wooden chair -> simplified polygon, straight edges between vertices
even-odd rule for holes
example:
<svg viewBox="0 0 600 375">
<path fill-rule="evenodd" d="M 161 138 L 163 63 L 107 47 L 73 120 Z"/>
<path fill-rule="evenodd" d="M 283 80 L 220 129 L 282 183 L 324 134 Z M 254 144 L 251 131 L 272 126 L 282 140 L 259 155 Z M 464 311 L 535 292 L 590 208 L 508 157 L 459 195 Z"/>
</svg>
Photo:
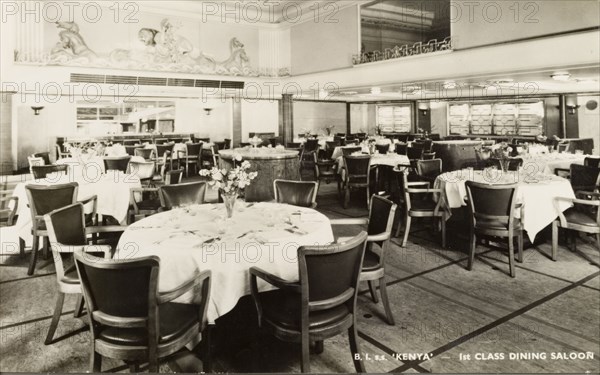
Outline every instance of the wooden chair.
<svg viewBox="0 0 600 375">
<path fill-rule="evenodd" d="M 163 145 L 168 143 L 169 142 L 167 138 L 156 138 L 154 141 L 154 142 L 157 146 L 159 145 Z"/>
<path fill-rule="evenodd" d="M 127 155 L 131 156 L 135 156 L 136 154 L 136 150 L 139 149 L 143 149 L 144 146 L 139 144 L 134 144 L 136 145 L 124 145 Z"/>
<path fill-rule="evenodd" d="M 206 143 L 210 143 L 210 137 L 205 137 L 203 138 L 197 138 L 195 139 L 199 142 Z"/>
<path fill-rule="evenodd" d="M 378 299 L 374 283 L 377 279 L 388 324 L 393 325 L 395 324 L 390 305 L 388 299 L 385 278 L 385 255 L 388 250 L 392 232 L 397 205 L 394 203 L 380 196 L 372 195 L 368 218 L 332 219 L 330 225 L 368 225 L 368 232 L 367 245 L 365 253 L 360 277 L 360 281 L 367 281 L 373 301 L 378 304 Z"/>
<path fill-rule="evenodd" d="M 219 167 L 220 163 L 219 164 L 220 157 L 219 152 L 219 148 L 215 145 L 213 145 L 208 148 L 204 148 L 202 151 L 202 168 L 209 169 L 213 167 Z"/>
<path fill-rule="evenodd" d="M 42 152 L 38 153 L 34 153 L 32 156 L 37 158 L 41 158 L 44 160 L 44 164 L 46 165 L 50 165 L 51 163 L 50 156 L 49 152 Z"/>
<path fill-rule="evenodd" d="M 132 146 L 137 145 L 137 146 L 141 145 L 141 140 L 139 139 L 126 139 L 128 140 L 123 140 L 123 145 L 126 146 Z"/>
<path fill-rule="evenodd" d="M 224 149 L 231 149 L 232 141 L 231 139 L 224 139 L 225 145 Z"/>
<path fill-rule="evenodd" d="M 516 171 L 521 167 L 522 167 L 524 162 L 522 158 L 508 158 L 510 159 L 506 159 L 507 166 L 507 170 L 510 171 Z M 497 158 L 490 158 L 489 161 L 490 165 L 495 166 L 499 169 L 502 169 L 502 160 Z"/>
<path fill-rule="evenodd" d="M 423 155 L 423 150 L 422 148 L 418 148 L 413 146 L 414 147 L 407 147 L 406 152 L 406 154 L 410 160 L 421 160 Z"/>
<path fill-rule="evenodd" d="M 27 274 L 32 275 L 35 269 L 38 253 L 39 238 L 42 238 L 44 253 L 46 255 L 48 251 L 48 232 L 42 216 L 56 209 L 70 205 L 76 202 L 78 190 L 78 183 L 67 183 L 69 184 L 52 185 L 46 186 L 29 184 L 25 186 L 29 206 L 31 215 L 32 225 L 31 232 L 33 236 L 32 255 L 31 253 L 30 263 Z M 96 196 L 89 199 L 91 201 L 96 202 Z"/>
<path fill-rule="evenodd" d="M 45 341 L 45 345 L 51 344 L 62 313 L 65 294 L 79 294 L 73 317 L 81 316 L 83 305 L 83 299 L 80 282 L 74 265 L 69 268 L 65 269 L 64 261 L 76 251 L 103 253 L 105 259 L 109 259 L 111 255 L 111 247 L 107 245 L 89 245 L 88 236 L 103 233 L 119 233 L 125 230 L 126 226 L 99 226 L 85 227 L 85 219 L 84 206 L 80 203 L 76 203 L 56 210 L 44 215 L 44 221 L 47 229 L 54 261 L 58 286 L 58 292 L 56 304 L 52 320 Z"/>
<path fill-rule="evenodd" d="M 146 187 L 141 188 L 130 188 L 130 203 L 133 209 L 133 213 L 131 213 L 132 219 L 130 218 L 130 222 L 132 223 L 159 212 L 161 205 L 158 188 Z"/>
<path fill-rule="evenodd" d="M 195 182 L 172 185 L 166 185 L 159 187 L 159 196 L 161 204 L 161 208 L 164 210 L 169 210 L 175 207 L 189 206 L 195 204 L 203 204 L 205 199 L 206 189 L 207 184 L 204 180 L 200 182 Z"/>
<path fill-rule="evenodd" d="M 314 152 L 313 156 L 314 160 L 314 167 L 315 177 L 317 181 L 325 180 L 328 184 L 333 180 L 337 180 L 336 161 L 329 159 L 319 159 L 318 154 Z M 338 183 L 339 186 L 339 180 Z"/>
<path fill-rule="evenodd" d="M 399 143 L 395 144 L 395 152 L 399 155 L 407 155 L 407 149 L 408 147 L 406 143 Z"/>
<path fill-rule="evenodd" d="M 558 228 L 563 228 L 572 231 L 571 240 L 572 238 L 572 246 L 571 250 L 575 252 L 577 244 L 576 242 L 577 236 L 576 232 L 582 232 L 595 235 L 596 243 L 600 251 L 600 192 L 596 191 L 577 191 L 575 199 L 563 197 L 555 197 L 554 202 L 556 209 L 559 214 L 558 219 L 553 222 L 552 227 L 552 253 L 551 257 L 554 262 L 557 258 L 558 236 Z M 567 201 L 575 205 L 562 213 L 556 204 L 560 201 Z M 598 179 L 600 182 L 600 175 Z"/>
<path fill-rule="evenodd" d="M 149 161 L 154 159 L 155 157 L 155 150 L 151 148 L 145 148 L 142 147 L 134 149 L 134 156 L 138 156 L 144 158 L 144 160 Z"/>
<path fill-rule="evenodd" d="M 302 147 L 302 144 L 297 142 L 290 142 L 286 143 L 286 148 L 293 149 L 298 149 Z"/>
<path fill-rule="evenodd" d="M 343 147 L 342 150 L 342 155 L 345 156 L 350 156 L 355 153 L 357 152 L 361 152 L 362 148 L 357 146 L 358 147 Z"/>
<path fill-rule="evenodd" d="M 433 199 L 433 194 L 437 193 L 441 193 L 441 189 L 431 189 L 428 182 L 408 182 L 408 170 L 404 170 L 399 173 L 401 173 L 405 210 L 404 214 L 405 230 L 401 247 L 405 247 L 409 236 L 412 218 L 422 218 L 426 217 L 440 220 L 441 227 L 442 247 L 446 248 L 446 230 L 445 226 L 447 217 L 446 213 L 441 207 L 441 199 L 436 203 Z M 396 232 L 396 238 L 400 235 L 401 226 L 399 225 Z"/>
<path fill-rule="evenodd" d="M 90 372 L 100 372 L 102 357 L 124 360 L 129 364 L 133 373 L 139 371 L 139 363 L 148 361 L 150 373 L 158 373 L 159 359 L 166 357 L 178 351 L 188 344 L 196 347 L 201 333 L 204 348 L 210 346 L 207 333 L 207 311 L 210 293 L 211 275 L 209 270 L 197 273 L 191 278 L 174 289 L 162 293 L 158 293 L 159 258 L 154 256 L 138 258 L 133 260 L 106 260 L 89 256 L 77 252 L 74 257 L 88 311 L 91 340 Z M 171 302 L 185 293 L 199 289 L 201 301 L 199 305 L 175 303 Z M 210 371 L 209 365 L 203 370 Z"/>
<path fill-rule="evenodd" d="M 68 165 L 56 165 L 50 164 L 52 165 L 35 165 L 31 166 L 31 171 L 34 179 L 38 180 L 46 178 L 48 174 L 56 172 L 62 172 L 65 176 L 68 171 Z"/>
<path fill-rule="evenodd" d="M 56 156 L 56 160 L 60 160 L 61 159 L 70 157 L 70 153 L 68 152 L 64 152 L 60 145 L 56 144 L 55 147 Z"/>
<path fill-rule="evenodd" d="M 135 176 L 139 178 L 142 185 L 150 185 L 154 177 L 156 166 L 155 161 L 130 161 L 126 173 Z"/>
<path fill-rule="evenodd" d="M 365 155 L 355 156 L 349 155 L 347 156 L 343 156 L 344 164 L 341 171 L 343 181 L 342 186 L 344 193 L 343 207 L 347 209 L 350 198 L 350 191 L 354 189 L 366 189 L 367 202 L 367 206 L 369 205 L 370 197 L 370 173 L 371 169 L 370 162 L 370 155 Z"/>
<path fill-rule="evenodd" d="M 596 182 L 600 175 L 600 168 L 592 166 L 584 166 L 576 164 L 570 164 L 570 182 L 573 189 L 576 192 L 580 190 L 589 191 L 593 191 L 595 188 Z"/>
<path fill-rule="evenodd" d="M 13 196 L 13 190 L 2 190 L 0 193 L 0 226 L 12 226 L 17 216 L 19 200 L 18 197 Z"/>
<path fill-rule="evenodd" d="M 419 179 L 420 180 L 429 182 L 432 187 L 435 180 L 442 172 L 442 159 L 434 159 L 430 160 L 416 160 L 416 172 Z"/>
<path fill-rule="evenodd" d="M 186 151 L 178 151 L 178 155 L 179 167 L 181 167 L 183 162 L 185 169 L 186 177 L 190 176 L 189 175 L 189 166 L 194 165 L 197 173 L 202 157 L 203 143 L 186 143 Z"/>
<path fill-rule="evenodd" d="M 169 169 L 173 170 L 173 153 L 174 143 L 168 143 L 164 144 L 156 144 L 156 151 L 157 149 L 155 160 L 157 164 L 157 168 L 159 168 L 163 165 L 169 164 Z"/>
<path fill-rule="evenodd" d="M 299 281 L 293 282 L 286 281 L 255 266 L 250 269 L 251 292 L 258 314 L 258 323 L 261 336 L 255 345 L 260 350 L 263 330 L 268 331 L 282 341 L 301 342 L 301 372 L 310 372 L 309 341 L 317 341 L 317 352 L 322 351 L 324 340 L 347 331 L 349 338 L 352 357 L 356 371 L 364 374 L 366 370 L 361 358 L 359 344 L 357 339 L 356 310 L 358 283 L 361 270 L 367 237 L 367 232 L 363 232 L 348 242 L 322 246 L 303 246 L 298 249 L 298 267 Z M 258 292 L 258 278 L 279 289 L 262 293 Z"/>
<path fill-rule="evenodd" d="M 523 225 L 521 219 L 515 218 L 515 210 L 520 209 L 523 218 L 523 206 L 516 202 L 518 184 L 490 185 L 467 180 L 466 185 L 468 204 L 471 213 L 470 238 L 470 249 L 468 265 L 468 269 L 471 270 L 475 255 L 476 241 L 477 236 L 494 236 L 508 239 L 509 263 L 509 272 L 511 277 L 515 277 L 514 252 L 514 236 L 518 241 L 518 261 L 523 262 Z"/>
<path fill-rule="evenodd" d="M 128 156 L 108 157 L 103 158 L 106 171 L 111 170 L 116 170 L 121 171 L 125 173 L 127 171 L 129 162 L 132 156 L 126 155 Z"/>
<path fill-rule="evenodd" d="M 390 144 L 375 144 L 375 147 L 378 153 L 381 154 L 387 154 L 390 148 Z"/>
<path fill-rule="evenodd" d="M 435 159 L 436 153 L 434 152 L 423 152 L 421 158 L 423 160 L 431 160 Z"/>
<path fill-rule="evenodd" d="M 584 166 L 600 168 L 600 157 L 585 157 L 584 162 Z"/>
<path fill-rule="evenodd" d="M 313 154 L 318 152 L 319 144 L 317 139 L 307 139 L 304 145 L 303 149 L 303 153 L 301 161 L 301 169 L 307 168 L 312 169 L 314 168 L 313 161 Z"/>
<path fill-rule="evenodd" d="M 318 190 L 318 182 L 310 181 L 296 181 L 276 179 L 273 183 L 275 201 L 279 203 L 284 203 L 297 206 L 317 208 L 316 197 Z"/>
</svg>

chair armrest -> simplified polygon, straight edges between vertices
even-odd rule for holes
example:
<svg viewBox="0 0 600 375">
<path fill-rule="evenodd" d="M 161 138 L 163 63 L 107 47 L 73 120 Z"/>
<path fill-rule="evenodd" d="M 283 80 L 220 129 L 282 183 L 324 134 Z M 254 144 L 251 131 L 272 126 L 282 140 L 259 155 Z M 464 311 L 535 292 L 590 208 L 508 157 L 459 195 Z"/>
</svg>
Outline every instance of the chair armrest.
<svg viewBox="0 0 600 375">
<path fill-rule="evenodd" d="M 442 190 L 440 189 L 432 189 L 428 188 L 424 189 L 416 189 L 410 188 L 406 190 L 410 193 L 442 193 Z"/>
<path fill-rule="evenodd" d="M 407 187 L 410 186 L 429 186 L 429 181 L 415 181 L 413 182 L 409 182 L 407 183 Z"/>
<path fill-rule="evenodd" d="M 554 170 L 554 174 L 558 176 L 559 175 L 558 172 L 566 172 L 570 174 L 570 169 L 564 168 L 555 168 Z"/>
<path fill-rule="evenodd" d="M 587 205 L 592 206 L 600 206 L 600 201 L 596 201 L 581 199 L 577 199 L 562 197 L 555 197 L 554 200 L 557 201 L 568 201 L 572 203 Z"/>
<path fill-rule="evenodd" d="M 210 277 L 212 271 L 206 271 L 197 273 L 191 278 L 182 284 L 171 290 L 159 293 L 157 302 L 159 305 L 164 303 L 169 302 L 179 297 L 193 289 L 194 287 Z"/>
<path fill-rule="evenodd" d="M 384 232 L 379 234 L 373 235 L 368 235 L 367 240 L 367 242 L 377 242 L 384 241 L 388 240 L 391 236 L 391 233 L 389 232 Z"/>
<path fill-rule="evenodd" d="M 82 200 L 77 201 L 82 204 L 85 205 L 93 201 L 97 201 L 97 195 L 93 195 L 91 196 L 86 198 Z"/>
<path fill-rule="evenodd" d="M 583 195 L 588 196 L 596 197 L 600 198 L 600 192 L 585 191 L 581 190 L 580 191 L 576 191 L 575 194 L 577 196 Z"/>
<path fill-rule="evenodd" d="M 254 279 L 259 278 L 272 285 L 277 287 L 281 289 L 292 291 L 299 292 L 301 291 L 299 282 L 291 282 L 283 279 L 277 276 L 271 274 L 257 267 L 251 267 L 250 272 L 251 280 Z"/>
<path fill-rule="evenodd" d="M 361 225 L 368 224 L 368 218 L 348 218 L 346 219 L 331 219 L 330 221 L 331 225 Z"/>
<path fill-rule="evenodd" d="M 73 253 L 78 252 L 89 253 L 93 252 L 100 253 L 104 253 L 104 259 L 111 259 L 111 246 L 107 245 L 68 245 L 58 244 L 54 243 L 56 244 L 52 244 L 53 251 L 57 251 L 63 253 Z"/>
<path fill-rule="evenodd" d="M 89 226 L 85 228 L 86 234 L 107 233 L 116 233 L 125 231 L 127 228 L 127 226 L 115 225 L 109 225 L 105 226 Z"/>
</svg>

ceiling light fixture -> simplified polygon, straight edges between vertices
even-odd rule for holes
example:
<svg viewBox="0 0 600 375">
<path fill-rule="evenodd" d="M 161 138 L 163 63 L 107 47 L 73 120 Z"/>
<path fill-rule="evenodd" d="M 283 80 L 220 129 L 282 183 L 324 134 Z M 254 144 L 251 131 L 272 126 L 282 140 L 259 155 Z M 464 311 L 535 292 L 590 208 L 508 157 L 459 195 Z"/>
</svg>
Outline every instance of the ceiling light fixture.
<svg viewBox="0 0 600 375">
<path fill-rule="evenodd" d="M 558 81 L 569 81 L 571 76 L 571 74 L 567 72 L 559 72 L 552 74 L 550 77 L 555 80 Z"/>
<path fill-rule="evenodd" d="M 212 108 L 203 108 L 206 113 L 207 116 L 210 116 L 211 112 L 214 109 Z"/>
<path fill-rule="evenodd" d="M 40 111 L 45 108 L 43 107 L 45 106 L 33 106 L 31 107 L 34 112 L 34 115 L 39 115 Z"/>
<path fill-rule="evenodd" d="M 455 89 L 457 87 L 457 83 L 453 81 L 449 81 L 451 82 L 445 82 L 443 85 L 444 89 Z"/>
</svg>

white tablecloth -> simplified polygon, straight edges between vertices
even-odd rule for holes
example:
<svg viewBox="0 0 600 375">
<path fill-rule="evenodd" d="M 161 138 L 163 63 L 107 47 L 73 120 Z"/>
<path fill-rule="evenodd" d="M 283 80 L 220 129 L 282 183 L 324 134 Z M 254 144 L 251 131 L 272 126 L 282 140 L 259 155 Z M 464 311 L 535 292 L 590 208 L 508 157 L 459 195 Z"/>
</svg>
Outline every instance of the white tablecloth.
<svg viewBox="0 0 600 375">
<path fill-rule="evenodd" d="M 25 240 L 27 245 L 32 244 L 31 227 L 31 216 L 26 193 L 25 186 L 29 184 L 46 185 L 54 185 L 75 182 L 79 183 L 78 196 L 77 200 L 82 200 L 94 195 L 98 195 L 97 208 L 97 213 L 103 215 L 108 215 L 112 216 L 120 222 L 126 221 L 129 205 L 131 188 L 142 187 L 138 176 L 124 174 L 117 171 L 112 170 L 105 174 L 93 177 L 91 175 L 86 179 L 76 178 L 72 175 L 48 175 L 46 179 L 33 180 L 17 184 L 12 195 L 19 197 L 18 218 L 15 228 L 18 232 L 20 237 Z"/>
<path fill-rule="evenodd" d="M 237 201 L 233 218 L 226 219 L 224 204 L 206 204 L 177 209 L 148 217 L 131 225 L 122 235 L 115 258 L 125 259 L 154 255 L 161 258 L 159 285 L 159 290 L 163 291 L 175 288 L 190 278 L 196 270 L 212 270 L 211 299 L 208 310 L 208 318 L 211 322 L 233 309 L 240 297 L 250 294 L 249 268 L 256 266 L 285 279 L 293 281 L 298 279 L 297 248 L 302 245 L 325 245 L 334 241 L 329 219 L 315 210 L 276 203 L 259 203 L 252 205 Z M 189 294 L 181 297 L 177 302 L 194 303 L 194 294 Z M 259 283 L 259 290 L 268 290 L 268 284 Z"/>
<path fill-rule="evenodd" d="M 380 154 L 374 153 L 376 154 L 371 155 L 370 166 L 379 165 L 383 165 L 393 167 L 395 167 L 399 164 L 409 164 L 410 162 L 409 158 L 405 155 L 401 155 L 394 153 Z M 340 172 L 344 164 L 343 156 L 337 157 L 338 172 Z"/>
<path fill-rule="evenodd" d="M 369 148 L 368 146 L 354 145 L 351 145 L 347 146 L 336 146 L 332 154 L 332 159 L 335 160 L 343 156 L 343 149 L 348 148 L 355 148 L 359 147 L 361 148 L 361 152 L 368 153 L 369 153 Z"/>
<path fill-rule="evenodd" d="M 84 155 L 77 158 L 70 157 L 57 160 L 55 164 L 62 165 L 68 165 L 68 174 L 74 177 L 76 181 L 83 180 L 94 180 L 105 173 L 105 166 L 102 158 L 98 156 Z"/>
<path fill-rule="evenodd" d="M 434 187 L 442 190 L 442 207 L 449 212 L 450 208 L 457 208 L 465 205 L 466 190 L 465 183 L 469 179 L 478 182 L 494 184 L 501 184 L 518 183 L 517 203 L 523 203 L 524 211 L 523 225 L 532 243 L 537 233 L 553 221 L 558 215 L 554 205 L 554 197 L 576 198 L 568 180 L 551 174 L 534 174 L 511 172 L 503 172 L 499 170 L 491 171 L 475 171 L 466 169 L 442 174 L 435 180 Z M 558 204 L 560 213 L 569 208 L 571 204 L 563 201 Z M 520 215 L 520 210 L 517 210 L 516 215 Z"/>
<path fill-rule="evenodd" d="M 524 155 L 520 156 L 524 159 L 523 170 L 529 174 L 541 173 L 554 174 L 555 168 L 560 168 L 569 169 L 571 164 L 576 164 L 583 165 L 586 155 L 580 155 L 564 153 L 553 153 L 549 154 Z"/>
</svg>

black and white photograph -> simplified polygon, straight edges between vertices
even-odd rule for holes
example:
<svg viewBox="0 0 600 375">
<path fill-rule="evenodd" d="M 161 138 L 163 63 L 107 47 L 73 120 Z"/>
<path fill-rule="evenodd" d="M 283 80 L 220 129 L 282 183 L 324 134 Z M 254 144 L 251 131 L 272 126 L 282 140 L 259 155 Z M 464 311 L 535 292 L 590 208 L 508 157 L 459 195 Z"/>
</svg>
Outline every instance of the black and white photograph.
<svg viewBox="0 0 600 375">
<path fill-rule="evenodd" d="M 600 0 L 0 0 L 0 373 L 82 373 L 381 374 L 385 373 L 490 374 L 600 374 Z"/>
</svg>

